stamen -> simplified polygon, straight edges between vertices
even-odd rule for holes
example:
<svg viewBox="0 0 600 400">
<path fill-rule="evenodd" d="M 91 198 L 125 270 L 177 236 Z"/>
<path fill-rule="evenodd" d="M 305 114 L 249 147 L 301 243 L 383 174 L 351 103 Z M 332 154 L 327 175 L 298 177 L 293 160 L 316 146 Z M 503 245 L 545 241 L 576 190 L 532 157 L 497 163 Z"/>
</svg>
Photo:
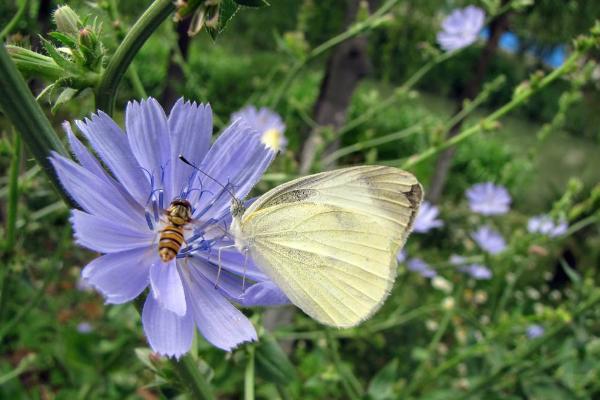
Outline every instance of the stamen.
<svg viewBox="0 0 600 400">
<path fill-rule="evenodd" d="M 160 209 L 164 209 L 164 191 L 163 189 L 159 189 L 158 191 L 159 195 L 159 201 Z"/>
<path fill-rule="evenodd" d="M 146 221 L 150 230 L 154 230 L 154 225 L 153 227 L 151 216 L 149 212 L 147 211 L 145 211 L 145 215 Z"/>
<path fill-rule="evenodd" d="M 159 221 L 159 210 L 157 201 L 155 196 L 153 194 L 152 199 L 152 205 L 154 216 L 155 223 Z"/>
<path fill-rule="evenodd" d="M 186 239 L 186 242 L 190 243 L 194 242 L 198 239 L 202 238 L 204 241 L 204 231 L 199 232 L 201 233 L 197 233 L 192 236 L 188 239 Z"/>
<path fill-rule="evenodd" d="M 228 184 L 222 188 L 218 193 L 205 208 L 200 211 L 195 217 L 198 218 L 205 214 L 211 208 L 212 208 L 216 201 L 218 201 L 222 195 L 226 193 L 230 195 L 230 192 L 228 188 L 226 188 L 230 185 Z"/>
</svg>

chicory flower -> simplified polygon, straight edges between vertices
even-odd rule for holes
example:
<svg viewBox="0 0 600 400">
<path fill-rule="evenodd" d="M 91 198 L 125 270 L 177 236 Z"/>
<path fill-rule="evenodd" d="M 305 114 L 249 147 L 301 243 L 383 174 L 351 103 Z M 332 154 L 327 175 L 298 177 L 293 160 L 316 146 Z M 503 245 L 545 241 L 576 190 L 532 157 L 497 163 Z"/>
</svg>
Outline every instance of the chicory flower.
<svg viewBox="0 0 600 400">
<path fill-rule="evenodd" d="M 502 186 L 496 185 L 490 182 L 489 182 L 472 185 L 466 192 L 466 196 L 468 200 L 470 209 L 474 212 L 484 215 L 498 215 L 507 213 L 510 209 L 511 197 L 507 190 Z"/>
<path fill-rule="evenodd" d="M 155 99 L 128 103 L 125 117 L 126 135 L 108 115 L 101 111 L 76 124 L 99 158 L 94 157 L 73 133 L 69 124 L 65 126 L 72 151 L 79 164 L 57 154 L 52 155 L 51 160 L 65 189 L 82 210 L 72 210 L 71 220 L 78 244 L 101 254 L 82 270 L 82 278 L 103 295 L 107 303 L 120 304 L 133 300 L 150 287 L 142 312 L 143 327 L 152 349 L 159 354 L 178 357 L 190 350 L 195 328 L 212 344 L 227 351 L 242 343 L 257 340 L 256 331 L 248 319 L 230 301 L 249 306 L 286 303 L 286 296 L 249 260 L 235 250 L 226 230 L 231 219 L 229 208 L 232 195 L 243 199 L 260 178 L 275 156 L 275 151 L 262 144 L 260 134 L 241 121 L 233 122 L 211 145 L 212 115 L 210 106 L 179 100 L 167 116 Z M 192 222 L 183 226 L 184 240 L 174 259 L 165 261 L 159 256 L 158 245 L 163 229 L 170 224 L 163 211 L 176 199 L 189 202 Z M 195 168 L 179 160 L 179 154 L 184 156 Z M 110 174 L 104 169 L 100 161 L 108 168 Z"/>
<path fill-rule="evenodd" d="M 494 229 L 488 226 L 482 226 L 476 231 L 472 233 L 472 237 L 474 241 L 478 244 L 480 248 L 489 253 L 495 255 L 500 253 L 505 250 L 506 246 L 506 242 L 500 233 Z"/>
<path fill-rule="evenodd" d="M 431 230 L 431 229 L 438 228 L 443 226 L 443 220 L 437 219 L 439 215 L 439 211 L 438 207 L 426 201 L 421 204 L 421 205 L 415 219 L 413 227 L 413 231 L 419 233 L 425 233 Z"/>
<path fill-rule="evenodd" d="M 530 233 L 537 233 L 553 238 L 564 235 L 568 228 L 568 224 L 563 220 L 556 222 L 548 215 L 540 215 L 532 217 L 528 220 L 527 228 Z"/>
<path fill-rule="evenodd" d="M 474 6 L 469 6 L 462 9 L 456 9 L 442 21 L 442 28 L 437 35 L 437 41 L 442 49 L 446 51 L 453 51 L 470 45 L 476 41 L 478 36 L 484 25 L 485 21 L 485 13 L 481 8 Z"/>
<path fill-rule="evenodd" d="M 280 115 L 268 108 L 264 107 L 258 109 L 253 106 L 247 106 L 236 112 L 231 115 L 231 120 L 234 121 L 240 119 L 244 120 L 248 125 L 260 133 L 262 142 L 268 147 L 276 151 L 284 152 L 287 145 L 287 139 L 284 134 L 286 127 Z"/>
</svg>

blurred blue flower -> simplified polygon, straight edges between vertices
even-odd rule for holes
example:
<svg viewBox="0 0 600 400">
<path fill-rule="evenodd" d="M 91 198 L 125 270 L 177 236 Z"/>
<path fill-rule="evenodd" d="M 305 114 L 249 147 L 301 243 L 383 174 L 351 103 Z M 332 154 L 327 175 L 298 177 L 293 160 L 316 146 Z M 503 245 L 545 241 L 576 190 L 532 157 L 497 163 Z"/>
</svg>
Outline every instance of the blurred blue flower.
<svg viewBox="0 0 600 400">
<path fill-rule="evenodd" d="M 455 9 L 442 21 L 442 30 L 437 33 L 437 41 L 442 49 L 446 51 L 453 51 L 470 45 L 476 41 L 479 33 L 483 27 L 485 20 L 485 13 L 481 8 L 474 6 L 468 6 L 462 9 Z"/>
<path fill-rule="evenodd" d="M 407 267 L 409 271 L 415 272 L 426 278 L 432 278 L 436 276 L 437 272 L 430 266 L 426 262 L 419 258 L 411 258 L 407 263 Z"/>
<path fill-rule="evenodd" d="M 544 327 L 540 325 L 536 324 L 531 324 L 533 325 L 529 325 L 526 329 L 526 336 L 531 339 L 534 339 L 539 337 L 543 335 L 545 331 Z"/>
<path fill-rule="evenodd" d="M 474 279 L 479 280 L 487 280 L 491 279 L 493 275 L 491 270 L 487 267 L 483 265 L 479 264 L 472 264 L 468 265 L 459 267 L 459 270 L 469 275 Z"/>
<path fill-rule="evenodd" d="M 275 151 L 285 151 L 287 144 L 287 139 L 284 134 L 286 127 L 280 115 L 273 111 L 265 107 L 258 109 L 253 106 L 247 106 L 236 112 L 231 115 L 232 122 L 242 118 L 252 128 L 258 131 L 261 135 L 261 139 L 264 144 Z"/>
<path fill-rule="evenodd" d="M 398 252 L 396 257 L 398 263 L 402 263 L 406 260 L 407 256 L 407 254 L 405 250 L 403 248 L 402 250 Z"/>
<path fill-rule="evenodd" d="M 504 214 L 509 211 L 511 201 L 511 197 L 505 187 L 488 182 L 472 185 L 466 192 L 466 196 L 469 202 L 469 206 L 472 211 L 484 215 L 493 215 Z"/>
<path fill-rule="evenodd" d="M 438 207 L 426 201 L 421 204 L 418 213 L 414 222 L 413 231 L 419 233 L 426 233 L 432 229 L 437 228 L 443 226 L 443 221 L 437 218 L 439 214 L 439 210 Z"/>
<path fill-rule="evenodd" d="M 468 258 L 454 254 L 452 254 L 449 259 L 449 263 L 452 265 L 457 266 L 464 265 L 468 263 Z"/>
<path fill-rule="evenodd" d="M 259 134 L 241 121 L 233 122 L 211 145 L 212 115 L 210 106 L 178 100 L 167 117 L 155 99 L 139 102 L 129 102 L 125 116 L 127 134 L 107 115 L 100 111 L 84 121 L 75 122 L 99 158 L 94 157 L 72 132 L 69 123 L 64 124 L 71 148 L 79 164 L 54 153 L 51 160 L 63 186 L 82 210 L 72 210 L 71 220 L 78 244 L 103 255 L 95 259 L 82 270 L 82 278 L 105 297 L 107 303 L 119 304 L 134 300 L 150 285 L 150 292 L 143 307 L 142 323 L 151 348 L 159 354 L 178 357 L 190 349 L 196 326 L 203 336 L 217 347 L 228 351 L 243 342 L 257 340 L 256 331 L 250 322 L 229 300 L 245 305 L 261 305 L 285 302 L 285 297 L 249 259 L 244 269 L 244 256 L 230 248 L 221 252 L 222 273 L 217 285 L 217 256 L 219 248 L 233 244 L 222 232 L 229 220 L 230 190 L 239 198 L 245 197 L 269 165 L 276 154 L 261 143 Z M 184 227 L 185 242 L 174 260 L 163 262 L 158 253 L 158 238 L 167 223 L 163 210 L 175 199 L 185 199 L 191 203 L 194 222 Z M 180 153 L 215 180 L 209 179 L 178 159 Z M 248 278 L 250 287 L 244 292 L 242 286 L 242 273 Z M 110 174 L 105 171 L 100 161 L 110 170 Z M 214 180 L 222 183 L 226 188 L 220 186 Z"/>
<path fill-rule="evenodd" d="M 540 215 L 532 217 L 528 220 L 527 228 L 530 233 L 538 233 L 552 238 L 564 235 L 567 231 L 569 225 L 563 220 L 556 222 L 554 221 L 551 216 L 547 215 Z"/>
<path fill-rule="evenodd" d="M 478 244 L 480 248 L 489 253 L 495 255 L 500 253 L 506 249 L 506 243 L 504 239 L 501 234 L 494 229 L 488 226 L 482 226 L 476 231 L 471 234 L 474 241 Z"/>
<path fill-rule="evenodd" d="M 93 327 L 92 326 L 89 322 L 85 321 L 83 322 L 82 322 L 77 325 L 77 331 L 80 333 L 85 334 L 90 333 L 93 331 Z"/>
</svg>

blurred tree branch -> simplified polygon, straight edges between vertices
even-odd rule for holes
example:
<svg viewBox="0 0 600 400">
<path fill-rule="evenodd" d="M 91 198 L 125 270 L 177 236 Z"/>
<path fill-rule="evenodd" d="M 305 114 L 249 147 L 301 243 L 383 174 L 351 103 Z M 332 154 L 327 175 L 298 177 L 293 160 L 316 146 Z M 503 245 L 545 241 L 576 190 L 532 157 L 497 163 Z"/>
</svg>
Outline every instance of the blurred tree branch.
<svg viewBox="0 0 600 400">
<path fill-rule="evenodd" d="M 321 83 L 319 95 L 313 109 L 313 119 L 318 125 L 312 129 L 307 137 L 301 138 L 304 143 L 300 157 L 300 173 L 305 174 L 309 171 L 313 163 L 316 153 L 322 142 L 323 126 L 337 130 L 345 124 L 349 105 L 354 91 L 360 80 L 366 76 L 372 69 L 367 50 L 368 43 L 366 37 L 358 36 L 344 42 L 333 51 L 328 61 L 324 77 Z M 362 2 L 361 0 L 349 0 L 347 4 L 344 27 L 348 29 L 354 22 Z M 327 153 L 333 153 L 339 146 L 339 140 L 335 140 L 328 145 Z M 377 0 L 370 0 L 367 5 L 372 11 L 376 6 Z M 328 164 L 333 165 L 334 160 Z"/>
<path fill-rule="evenodd" d="M 500 37 L 508 28 L 509 18 L 510 11 L 505 11 L 492 19 L 489 26 L 490 32 L 489 37 L 482 51 L 475 67 L 475 73 L 472 78 L 466 85 L 463 92 L 459 95 L 457 108 L 455 113 L 459 115 L 465 106 L 465 101 L 469 101 L 475 98 L 480 92 L 484 78 L 488 70 L 490 64 L 497 50 Z M 441 196 L 446 183 L 448 174 L 456 149 L 455 147 L 451 147 L 442 152 L 439 156 L 436 162 L 436 166 L 426 196 L 429 201 L 433 203 L 439 202 Z M 450 138 L 458 134 L 465 119 L 461 117 L 452 127 L 448 133 L 447 137 Z M 510 0 L 502 0 L 502 7 L 506 7 L 510 2 Z"/>
</svg>

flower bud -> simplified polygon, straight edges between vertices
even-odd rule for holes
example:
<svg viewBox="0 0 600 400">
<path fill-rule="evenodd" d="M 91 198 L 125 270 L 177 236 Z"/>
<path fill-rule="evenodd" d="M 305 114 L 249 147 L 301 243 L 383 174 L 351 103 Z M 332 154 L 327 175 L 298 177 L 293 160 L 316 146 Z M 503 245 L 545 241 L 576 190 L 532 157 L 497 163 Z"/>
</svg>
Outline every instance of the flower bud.
<svg viewBox="0 0 600 400">
<path fill-rule="evenodd" d="M 81 22 L 78 16 L 70 7 L 65 5 L 60 7 L 55 10 L 54 15 L 54 19 L 56 26 L 58 32 L 68 35 L 72 35 L 74 36 L 78 34 Z"/>
<path fill-rule="evenodd" d="M 85 27 L 78 31 L 78 36 L 79 42 L 80 44 L 89 48 L 93 48 L 95 44 L 94 41 L 94 37 L 93 33 L 89 28 Z"/>
</svg>

